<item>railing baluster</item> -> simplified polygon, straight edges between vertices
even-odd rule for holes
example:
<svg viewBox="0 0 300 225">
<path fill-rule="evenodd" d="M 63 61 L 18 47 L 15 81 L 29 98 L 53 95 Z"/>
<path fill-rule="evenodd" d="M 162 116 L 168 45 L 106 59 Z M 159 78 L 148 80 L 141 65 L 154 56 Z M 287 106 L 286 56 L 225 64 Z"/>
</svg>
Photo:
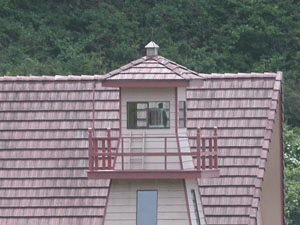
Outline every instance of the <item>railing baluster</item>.
<svg viewBox="0 0 300 225">
<path fill-rule="evenodd" d="M 196 156 L 197 162 L 197 170 L 200 170 L 200 148 L 201 142 L 200 144 L 201 140 L 200 142 L 201 138 L 200 140 L 200 128 L 197 128 L 197 152 Z"/>
<path fill-rule="evenodd" d="M 111 130 L 109 127 L 107 130 L 107 136 L 97 138 L 95 137 L 91 128 L 88 129 L 88 136 L 89 164 L 89 171 L 102 170 L 111 170 L 115 168 L 122 171 L 130 170 L 130 167 L 126 167 L 126 157 L 150 157 L 154 156 L 159 157 L 163 157 L 163 161 L 164 165 L 162 169 L 165 171 L 168 171 L 168 157 L 177 157 L 181 158 L 184 156 L 190 156 L 194 160 L 196 160 L 195 170 L 218 169 L 218 154 L 217 131 L 217 127 L 214 127 L 214 131 L 213 136 L 205 137 L 201 137 L 200 132 L 200 128 L 197 128 L 197 136 L 187 136 L 187 138 L 194 140 L 196 139 L 196 151 L 189 152 L 168 152 L 168 138 L 178 138 L 180 137 L 168 136 L 163 137 L 159 136 L 152 136 L 148 137 L 149 139 L 158 138 L 163 138 L 163 152 L 156 153 L 154 152 L 145 152 L 137 153 L 127 152 L 124 148 L 124 138 L 130 139 L 137 138 L 141 138 L 140 136 L 132 137 L 134 136 L 126 137 L 128 136 L 120 137 L 111 137 Z M 112 153 L 112 140 L 114 140 L 118 138 L 118 142 L 116 152 Z M 121 165 L 116 168 L 116 164 L 121 162 Z M 99 161 L 101 156 L 102 160 L 102 165 Z M 119 155 L 121 159 L 117 161 Z"/>
<path fill-rule="evenodd" d="M 94 140 L 94 155 L 95 169 L 98 170 L 99 169 L 98 162 L 98 140 L 96 137 Z"/>
<path fill-rule="evenodd" d="M 122 156 L 121 154 L 122 158 L 121 156 L 122 171 L 124 171 L 124 139 L 122 136 L 121 141 L 122 141 L 121 146 L 122 149 L 121 150 Z"/>
<path fill-rule="evenodd" d="M 165 154 L 164 159 L 165 162 L 164 169 L 167 170 L 167 137 L 164 137 L 164 150 Z"/>
<path fill-rule="evenodd" d="M 101 139 L 102 143 L 102 154 L 103 152 L 102 157 L 102 169 L 105 170 L 106 168 L 106 158 L 105 151 L 106 153 L 105 148 L 106 148 L 105 143 L 105 138 L 103 138 Z"/>
<path fill-rule="evenodd" d="M 111 130 L 109 127 L 107 130 L 107 153 L 110 154 L 111 152 Z M 110 170 L 112 169 L 111 164 L 112 166 L 112 159 L 111 155 L 108 155 L 108 169 Z"/>
<path fill-rule="evenodd" d="M 202 170 L 205 170 L 206 166 L 206 161 L 205 163 L 206 158 L 205 154 L 206 150 L 205 142 L 205 138 L 201 138 L 202 140 L 202 147 L 201 145 L 202 149 L 202 154 L 203 152 L 202 159 Z"/>
<path fill-rule="evenodd" d="M 90 127 L 88 130 L 88 134 L 89 150 L 89 170 L 92 171 L 93 171 L 93 162 L 92 157 L 93 159 L 92 155 L 93 157 L 93 143 L 92 130 Z"/>
<path fill-rule="evenodd" d="M 212 169 L 213 158 L 211 157 L 213 157 L 212 154 L 212 138 L 209 138 L 209 169 Z"/>
<path fill-rule="evenodd" d="M 218 152 L 217 137 L 217 127 L 214 127 L 214 154 L 215 152 L 214 159 L 214 168 L 217 169 L 218 167 Z"/>
</svg>

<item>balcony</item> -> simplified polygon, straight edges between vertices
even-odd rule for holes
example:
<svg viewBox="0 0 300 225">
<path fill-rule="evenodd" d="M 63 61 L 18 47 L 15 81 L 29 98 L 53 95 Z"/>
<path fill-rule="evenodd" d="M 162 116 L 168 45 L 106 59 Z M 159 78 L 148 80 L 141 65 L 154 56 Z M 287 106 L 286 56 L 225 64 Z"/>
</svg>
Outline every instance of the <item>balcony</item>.
<svg viewBox="0 0 300 225">
<path fill-rule="evenodd" d="M 200 137 L 200 129 L 197 129 L 197 136 L 131 136 L 111 137 L 111 132 L 108 128 L 106 137 L 95 137 L 92 129 L 89 129 L 89 161 L 88 178 L 97 179 L 172 179 L 195 178 L 219 177 L 218 161 L 217 128 L 214 128 L 214 135 L 210 137 Z M 196 143 L 196 150 L 191 151 L 188 143 L 192 138 Z M 133 142 L 140 143 L 138 148 L 131 147 Z M 112 148 L 112 142 L 116 144 Z"/>
</svg>

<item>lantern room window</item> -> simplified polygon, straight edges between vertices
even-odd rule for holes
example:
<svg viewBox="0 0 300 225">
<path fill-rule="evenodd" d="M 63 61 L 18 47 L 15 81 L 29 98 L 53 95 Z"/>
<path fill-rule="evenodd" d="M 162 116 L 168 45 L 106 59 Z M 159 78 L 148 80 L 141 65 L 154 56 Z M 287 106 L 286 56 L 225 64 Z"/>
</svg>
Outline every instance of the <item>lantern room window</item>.
<svg viewBox="0 0 300 225">
<path fill-rule="evenodd" d="M 132 129 L 139 128 L 169 128 L 170 126 L 169 118 L 170 116 L 170 102 L 166 101 L 161 102 L 159 101 L 153 101 L 149 102 L 128 102 L 127 105 L 127 127 Z"/>
<path fill-rule="evenodd" d="M 184 101 L 179 101 L 179 128 L 186 128 L 186 102 Z"/>
</svg>

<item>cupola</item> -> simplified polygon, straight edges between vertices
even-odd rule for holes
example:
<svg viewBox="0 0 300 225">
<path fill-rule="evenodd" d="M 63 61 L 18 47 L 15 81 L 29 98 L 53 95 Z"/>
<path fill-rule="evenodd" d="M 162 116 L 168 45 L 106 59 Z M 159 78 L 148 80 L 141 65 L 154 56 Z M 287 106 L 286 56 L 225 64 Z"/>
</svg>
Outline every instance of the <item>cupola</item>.
<svg viewBox="0 0 300 225">
<path fill-rule="evenodd" d="M 192 178 L 198 178 L 204 176 L 214 177 L 219 175 L 217 160 L 217 139 L 216 135 L 206 138 L 200 137 L 200 133 L 191 138 L 198 143 L 197 151 L 191 151 L 189 146 L 186 128 L 186 88 L 192 85 L 195 80 L 202 85 L 204 76 L 157 54 L 159 46 L 152 41 L 146 45 L 147 55 L 129 63 L 103 76 L 102 81 L 102 87 L 119 87 L 120 105 L 120 113 L 119 117 L 121 129 L 119 137 L 112 137 L 109 129 L 106 137 L 98 138 L 92 137 L 93 131 L 89 131 L 91 156 L 100 151 L 97 158 L 90 157 L 90 165 L 89 177 L 95 177 L 119 179 L 180 179 L 185 177 Z M 116 150 L 112 153 L 111 142 L 113 138 L 119 141 Z M 102 160 L 102 170 L 95 164 Z M 99 149 L 96 145 L 92 140 L 99 141 Z M 206 166 L 206 158 L 209 158 L 210 165 Z M 201 147 L 205 154 L 200 152 Z"/>
<path fill-rule="evenodd" d="M 152 41 L 150 42 L 145 46 L 146 50 L 146 56 L 152 57 L 153 56 L 157 56 L 158 54 L 158 50 L 159 46 L 155 43 Z"/>
</svg>

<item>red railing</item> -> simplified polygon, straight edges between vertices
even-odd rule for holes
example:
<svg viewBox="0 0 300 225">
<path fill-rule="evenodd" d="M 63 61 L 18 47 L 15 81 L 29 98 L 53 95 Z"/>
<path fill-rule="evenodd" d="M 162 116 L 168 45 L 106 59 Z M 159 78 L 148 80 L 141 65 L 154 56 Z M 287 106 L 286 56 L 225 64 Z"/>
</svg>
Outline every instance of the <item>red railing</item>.
<svg viewBox="0 0 300 225">
<path fill-rule="evenodd" d="M 89 172 L 97 171 L 110 170 L 115 170 L 116 166 L 117 158 L 121 157 L 120 158 L 121 166 L 117 169 L 121 171 L 126 171 L 124 164 L 125 160 L 123 159 L 126 157 L 134 157 L 139 156 L 143 157 L 152 156 L 157 156 L 164 157 L 164 170 L 168 170 L 167 158 L 177 156 L 182 164 L 181 156 L 192 156 L 195 161 L 195 170 L 197 170 L 218 169 L 218 158 L 217 135 L 217 129 L 215 126 L 214 131 L 214 135 L 211 137 L 200 137 L 200 129 L 197 129 L 197 136 L 163 136 L 146 136 L 148 137 L 134 136 L 111 137 L 111 130 L 107 129 L 107 137 L 95 137 L 91 128 L 89 130 Z M 162 139 L 164 148 L 164 152 L 142 152 L 140 153 L 124 152 L 124 140 L 127 139 L 131 140 L 134 139 L 143 139 L 141 138 L 150 139 Z M 170 138 L 178 139 L 183 138 L 196 139 L 196 151 L 184 152 L 179 151 L 177 152 L 168 152 L 168 148 L 167 143 Z M 112 142 L 113 140 L 118 142 L 116 148 L 112 149 Z M 181 171 L 183 167 L 181 164 Z"/>
</svg>

